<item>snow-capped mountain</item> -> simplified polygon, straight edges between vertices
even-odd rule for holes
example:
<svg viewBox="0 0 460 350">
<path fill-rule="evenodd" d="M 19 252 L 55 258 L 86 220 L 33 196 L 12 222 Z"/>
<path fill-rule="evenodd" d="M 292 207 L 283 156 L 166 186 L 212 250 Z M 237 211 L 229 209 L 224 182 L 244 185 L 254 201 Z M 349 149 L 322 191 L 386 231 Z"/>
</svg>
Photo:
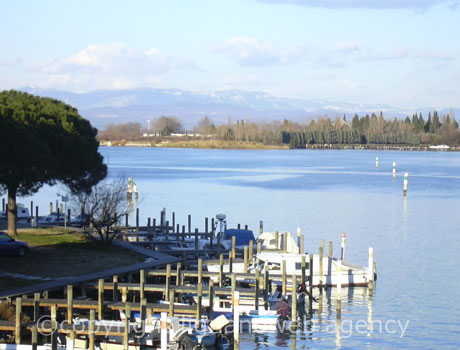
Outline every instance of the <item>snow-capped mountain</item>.
<svg viewBox="0 0 460 350">
<path fill-rule="evenodd" d="M 346 114 L 350 119 L 356 112 L 360 115 L 373 112 L 378 113 L 382 111 L 386 117 L 400 117 L 411 114 L 415 111 L 383 105 L 340 103 L 321 100 L 307 100 L 275 97 L 265 92 L 251 92 L 235 90 L 228 90 L 197 92 L 186 91 L 177 89 L 148 89 L 102 90 L 85 93 L 77 93 L 34 87 L 25 87 L 20 90 L 37 95 L 55 98 L 63 101 L 78 108 L 81 115 L 88 119 L 97 127 L 102 128 L 109 123 L 139 122 L 144 123 L 148 120 L 164 115 L 178 117 L 188 129 L 204 116 L 208 116 L 217 124 L 225 123 L 230 116 L 233 120 L 246 119 L 257 121 L 282 120 L 286 118 L 297 121 L 305 121 L 320 115 L 327 115 L 332 118 Z"/>
</svg>

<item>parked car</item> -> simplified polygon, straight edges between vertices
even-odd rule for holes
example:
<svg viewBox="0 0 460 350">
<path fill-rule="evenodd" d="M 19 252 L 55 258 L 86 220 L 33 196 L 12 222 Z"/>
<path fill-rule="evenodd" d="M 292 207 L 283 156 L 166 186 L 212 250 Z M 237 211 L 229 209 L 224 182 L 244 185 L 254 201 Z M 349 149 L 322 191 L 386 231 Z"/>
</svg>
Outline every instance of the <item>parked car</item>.
<svg viewBox="0 0 460 350">
<path fill-rule="evenodd" d="M 17 256 L 22 257 L 28 252 L 29 248 L 27 242 L 17 241 L 4 232 L 0 232 L 0 256 Z"/>
</svg>

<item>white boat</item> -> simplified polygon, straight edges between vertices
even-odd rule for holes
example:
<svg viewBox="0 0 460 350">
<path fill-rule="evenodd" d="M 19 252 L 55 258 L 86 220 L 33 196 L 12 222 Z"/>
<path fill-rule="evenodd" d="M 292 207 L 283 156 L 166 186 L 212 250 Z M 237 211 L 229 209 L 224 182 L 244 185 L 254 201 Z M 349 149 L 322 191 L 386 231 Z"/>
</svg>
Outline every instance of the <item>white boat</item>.
<svg viewBox="0 0 460 350">
<path fill-rule="evenodd" d="M 23 204 L 19 203 L 17 203 L 17 220 L 20 221 L 25 221 L 30 222 L 31 218 L 31 216 L 28 208 L 26 208 Z M 0 221 L 6 221 L 7 219 L 7 212 L 5 211 L 1 211 L 0 214 Z"/>
<path fill-rule="evenodd" d="M 59 216 L 59 220 L 56 212 L 54 212 L 50 214 L 50 215 L 42 217 L 38 219 L 38 225 L 64 225 L 65 220 L 64 213 L 60 213 Z"/>
</svg>

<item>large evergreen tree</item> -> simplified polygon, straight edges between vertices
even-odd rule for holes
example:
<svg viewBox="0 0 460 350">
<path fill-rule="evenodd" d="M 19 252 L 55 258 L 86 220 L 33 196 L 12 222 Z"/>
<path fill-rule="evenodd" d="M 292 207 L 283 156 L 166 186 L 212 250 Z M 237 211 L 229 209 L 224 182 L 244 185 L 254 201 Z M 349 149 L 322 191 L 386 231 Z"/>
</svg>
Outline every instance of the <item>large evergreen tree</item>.
<svg viewBox="0 0 460 350">
<path fill-rule="evenodd" d="M 16 234 L 16 196 L 29 195 L 36 192 L 44 184 L 52 185 L 59 181 L 67 186 L 74 193 L 84 191 L 89 192 L 93 186 L 106 176 L 107 168 L 98 149 L 99 144 L 96 139 L 97 130 L 85 119 L 81 117 L 76 109 L 60 101 L 48 98 L 39 97 L 17 91 L 12 90 L 0 92 L 0 152 L 0 191 L 6 190 L 8 194 L 8 231 L 12 234 Z"/>
</svg>

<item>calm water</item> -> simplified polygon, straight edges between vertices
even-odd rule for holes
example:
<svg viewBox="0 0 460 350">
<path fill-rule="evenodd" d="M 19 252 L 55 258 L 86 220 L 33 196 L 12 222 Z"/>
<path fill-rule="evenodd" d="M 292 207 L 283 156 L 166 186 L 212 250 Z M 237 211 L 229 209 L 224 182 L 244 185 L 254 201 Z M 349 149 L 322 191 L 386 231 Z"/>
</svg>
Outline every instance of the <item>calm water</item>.
<svg viewBox="0 0 460 350">
<path fill-rule="evenodd" d="M 334 242 L 335 256 L 339 250 L 341 231 L 347 234 L 347 260 L 360 265 L 367 265 L 367 247 L 374 247 L 378 273 L 377 286 L 371 299 L 365 289 L 349 289 L 342 305 L 342 323 L 337 327 L 334 298 L 324 295 L 320 306 L 304 329 L 292 334 L 243 334 L 241 349 L 293 348 L 308 349 L 458 349 L 460 342 L 460 259 L 460 153 L 343 151 L 239 151 L 141 148 L 101 148 L 112 176 L 133 176 L 140 191 L 140 210 L 143 223 L 149 216 L 158 218 L 162 208 L 175 212 L 177 223 L 186 224 L 188 214 L 192 214 L 192 226 L 203 228 L 205 216 L 213 217 L 218 213 L 226 213 L 230 228 L 240 223 L 258 232 L 259 220 L 263 220 L 265 230 L 285 230 L 295 232 L 299 226 L 305 235 L 306 251 L 317 253 L 320 239 Z M 56 200 L 56 188 L 45 188 L 32 199 L 46 209 L 50 200 Z M 404 171 L 409 172 L 409 186 L 407 198 L 402 195 Z M 392 178 L 392 161 L 397 162 L 397 178 Z M 379 169 L 375 167 L 375 157 L 379 155 Z"/>
</svg>

